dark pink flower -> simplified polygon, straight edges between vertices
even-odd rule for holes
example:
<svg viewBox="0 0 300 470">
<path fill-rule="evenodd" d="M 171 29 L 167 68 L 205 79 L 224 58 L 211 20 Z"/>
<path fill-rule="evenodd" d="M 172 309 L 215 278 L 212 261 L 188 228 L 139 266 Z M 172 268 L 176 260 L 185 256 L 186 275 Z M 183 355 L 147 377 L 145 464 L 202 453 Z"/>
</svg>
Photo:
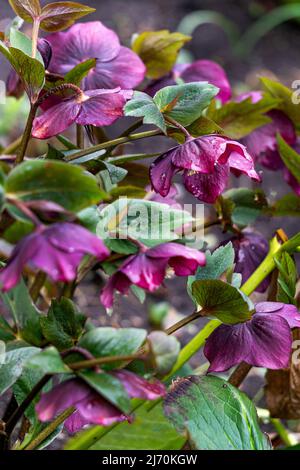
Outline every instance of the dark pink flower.
<svg viewBox="0 0 300 470">
<path fill-rule="evenodd" d="M 77 93 L 71 97 L 65 99 L 48 109 L 40 116 L 34 119 L 32 134 L 33 138 L 46 139 L 61 133 L 74 123 L 81 125 L 107 126 L 116 121 L 119 117 L 123 115 L 123 108 L 126 102 L 128 96 L 128 92 L 123 92 L 118 88 L 113 90 L 101 89 L 88 91 Z"/>
<path fill-rule="evenodd" d="M 101 301 L 106 308 L 111 308 L 113 304 L 113 299 L 114 289 L 123 294 L 127 294 L 129 289 L 132 284 L 136 285 L 151 292 L 157 289 L 162 283 L 165 277 L 167 266 L 173 267 L 176 276 L 186 276 L 194 274 L 199 266 L 204 266 L 206 262 L 205 256 L 203 253 L 189 247 L 174 242 L 170 242 L 147 249 L 129 257 L 127 259 L 110 278 L 101 295 Z"/>
<path fill-rule="evenodd" d="M 79 431 L 84 425 L 91 424 L 95 424 L 103 426 L 108 426 L 116 422 L 120 422 L 131 418 L 127 416 L 112 403 L 95 391 L 84 382 L 78 378 L 65 381 L 56 386 L 49 392 L 43 394 L 35 409 L 41 422 L 50 421 L 66 409 L 70 407 L 75 407 L 75 411 L 64 423 L 67 430 L 71 433 Z M 163 384 L 158 381 L 150 382 L 139 376 L 127 370 L 118 370 L 110 373 L 120 381 L 120 386 L 124 387 L 130 398 L 137 398 L 149 400 L 155 400 L 165 395 L 166 390 Z"/>
<path fill-rule="evenodd" d="M 208 372 L 222 372 L 244 361 L 248 364 L 258 367 L 265 367 L 271 369 L 280 369 L 288 366 L 292 347 L 292 337 L 290 329 L 296 327 L 300 327 L 300 315 L 297 309 L 294 305 L 289 305 L 277 302 L 262 302 L 255 305 L 255 312 L 250 320 L 243 323 L 233 324 L 223 324 L 216 328 L 206 341 L 204 353 L 210 364 Z"/>
<path fill-rule="evenodd" d="M 26 236 L 16 245 L 6 266 L 0 273 L 0 282 L 2 286 L 2 290 L 6 291 L 12 288 L 19 282 L 23 269 L 25 265 L 30 265 L 43 271 L 49 275 L 56 282 L 69 282 L 75 279 L 76 275 L 76 270 L 84 255 L 88 254 L 96 257 L 100 260 L 104 259 L 109 255 L 109 251 L 101 240 L 86 229 L 73 223 L 64 222 L 55 224 L 48 226 L 40 226 L 32 233 Z"/>
<path fill-rule="evenodd" d="M 124 89 L 131 89 L 140 84 L 144 77 L 145 73 L 145 67 L 142 61 L 134 52 L 127 48 L 120 45 L 119 39 L 115 32 L 106 28 L 101 22 L 98 21 L 76 24 L 70 28 L 67 32 L 61 32 L 50 34 L 47 38 L 51 45 L 53 54 L 49 69 L 52 72 L 64 75 L 78 64 L 89 59 L 96 59 L 96 64 L 84 80 L 84 89 L 115 88 L 119 86 Z"/>
<path fill-rule="evenodd" d="M 156 159 L 150 168 L 150 177 L 153 189 L 162 196 L 166 196 L 169 192 L 174 174 L 182 170 L 184 183 L 186 189 L 199 199 L 205 202 L 213 203 L 226 187 L 231 170 L 236 175 L 243 173 L 255 180 L 260 181 L 260 178 L 254 168 L 253 160 L 244 145 L 219 135 L 206 135 L 194 139 L 190 138 L 184 144 L 174 147 Z"/>
<path fill-rule="evenodd" d="M 262 262 L 268 253 L 269 249 L 269 243 L 261 234 L 248 230 L 244 230 L 240 235 L 231 239 L 235 253 L 235 272 L 240 273 L 242 277 L 243 284 L 248 279 Z M 256 291 L 263 292 L 269 287 L 270 279 L 268 276 L 256 289 Z"/>
<path fill-rule="evenodd" d="M 160 89 L 166 86 L 175 85 L 177 79 L 180 79 L 187 83 L 206 81 L 220 89 L 220 90 L 217 96 L 221 101 L 223 103 L 227 102 L 231 96 L 231 88 L 225 72 L 223 68 L 215 62 L 208 60 L 198 60 L 190 64 L 184 64 L 176 65 L 170 74 L 162 78 L 151 83 L 145 91 L 152 96 Z"/>
</svg>

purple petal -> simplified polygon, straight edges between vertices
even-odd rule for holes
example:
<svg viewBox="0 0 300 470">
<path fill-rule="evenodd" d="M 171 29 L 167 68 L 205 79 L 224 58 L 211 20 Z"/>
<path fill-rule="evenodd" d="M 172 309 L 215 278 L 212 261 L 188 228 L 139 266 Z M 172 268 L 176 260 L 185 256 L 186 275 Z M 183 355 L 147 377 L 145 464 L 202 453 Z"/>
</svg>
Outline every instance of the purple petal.
<svg viewBox="0 0 300 470">
<path fill-rule="evenodd" d="M 131 284 L 131 282 L 126 275 L 121 272 L 117 272 L 112 275 L 106 285 L 103 289 L 100 298 L 102 304 L 106 309 L 112 308 L 113 304 L 113 300 L 114 290 L 116 290 L 123 295 L 127 294 Z"/>
<path fill-rule="evenodd" d="M 39 139 L 47 139 L 51 137 L 61 133 L 74 123 L 78 115 L 81 108 L 81 105 L 77 102 L 76 98 L 73 97 L 62 101 L 58 104 L 50 108 L 41 115 L 34 120 L 32 132 L 32 136 Z"/>
<path fill-rule="evenodd" d="M 296 195 L 300 196 L 300 183 L 287 168 L 284 168 L 284 178 L 288 185 L 292 188 Z"/>
<path fill-rule="evenodd" d="M 207 203 L 214 203 L 219 195 L 223 192 L 227 185 L 229 176 L 229 167 L 227 164 L 221 165 L 216 164 L 213 174 L 202 174 L 198 172 L 189 171 L 185 171 L 183 176 L 184 180 L 184 184 L 187 190 L 194 195 L 198 199 Z"/>
<path fill-rule="evenodd" d="M 68 417 L 64 423 L 64 426 L 68 432 L 68 433 L 73 434 L 79 431 L 87 424 L 90 424 L 84 419 L 83 419 L 78 411 L 75 411 L 72 415 Z"/>
<path fill-rule="evenodd" d="M 212 135 L 188 140 L 183 144 L 172 149 L 167 153 L 172 155 L 172 164 L 180 169 L 184 169 L 198 171 L 202 173 L 212 173 L 214 170 L 214 166 L 220 153 L 220 155 L 225 151 L 226 145 L 226 140 Z"/>
<path fill-rule="evenodd" d="M 171 243 L 162 244 L 156 247 L 149 249 L 147 253 L 148 257 L 155 257 L 168 258 L 168 264 L 174 269 L 176 276 L 186 276 L 194 274 L 199 266 L 205 266 L 206 262 L 206 258 L 204 253 L 189 247 L 184 246 L 177 243 L 169 242 Z"/>
<path fill-rule="evenodd" d="M 162 283 L 164 279 L 168 260 L 163 258 L 156 258 L 148 257 L 147 253 L 142 253 L 133 256 L 121 266 L 120 271 L 124 274 L 130 279 L 132 283 L 138 286 L 147 290 L 152 291 L 156 290 Z"/>
<path fill-rule="evenodd" d="M 239 102 L 241 102 L 251 98 L 252 105 L 260 101 L 263 97 L 263 95 L 261 91 L 248 91 L 250 92 L 245 92 L 237 96 L 234 100 L 234 101 Z"/>
<path fill-rule="evenodd" d="M 90 393 L 89 387 L 76 379 L 71 379 L 58 384 L 50 391 L 42 395 L 40 400 L 36 406 L 36 411 L 41 422 L 50 421 L 61 412 L 72 406 L 77 406 L 79 402 L 85 399 Z"/>
<path fill-rule="evenodd" d="M 121 46 L 119 53 L 112 61 L 106 61 L 98 60 L 95 68 L 93 72 L 89 74 L 85 81 L 85 86 L 90 89 L 99 88 L 115 88 L 119 86 L 124 89 L 129 89 L 134 88 L 140 84 L 144 78 L 145 74 L 145 66 L 139 57 L 131 50 L 125 47 Z"/>
<path fill-rule="evenodd" d="M 123 108 L 126 102 L 126 100 L 122 93 L 119 93 L 120 89 L 118 88 L 113 90 L 100 90 L 86 91 L 85 94 L 86 100 L 82 102 L 81 110 L 76 120 L 77 124 L 84 125 L 105 126 L 110 125 L 116 121 L 119 117 L 123 116 Z"/>
<path fill-rule="evenodd" d="M 206 81 L 219 88 L 220 90 L 217 96 L 223 103 L 227 102 L 231 96 L 231 88 L 227 77 L 225 72 L 223 68 L 215 62 L 208 60 L 198 60 L 187 66 L 184 69 L 180 74 L 180 78 L 186 82 Z"/>
<path fill-rule="evenodd" d="M 150 176 L 151 182 L 153 189 L 163 197 L 167 196 L 170 190 L 174 174 L 179 170 L 172 164 L 172 159 L 173 153 L 171 148 L 171 152 L 169 151 L 159 157 L 151 164 L 150 169 Z"/>
<path fill-rule="evenodd" d="M 91 22 L 75 24 L 66 32 L 60 32 L 48 35 L 47 38 L 51 45 L 53 53 L 52 59 L 50 65 L 50 71 L 56 73 L 65 74 L 78 64 L 89 59 L 98 59 L 103 62 L 110 61 L 118 55 L 120 50 L 120 45 L 118 37 L 115 32 L 106 28 L 101 22 Z"/>
<path fill-rule="evenodd" d="M 153 382 L 149 382 L 142 377 L 135 374 L 127 370 L 117 370 L 111 373 L 111 374 L 121 381 L 125 389 L 131 398 L 137 398 L 149 400 L 155 400 L 162 397 L 166 394 L 166 389 L 164 385 L 157 380 Z"/>
<path fill-rule="evenodd" d="M 38 50 L 42 56 L 44 63 L 45 69 L 47 70 L 49 66 L 52 56 L 52 49 L 50 44 L 49 41 L 43 38 L 42 38 L 38 40 L 38 44 L 37 46 Z"/>
<path fill-rule="evenodd" d="M 292 328 L 300 327 L 300 314 L 296 306 L 289 304 L 285 304 L 278 302 L 261 302 L 257 304 L 256 303 L 255 308 L 257 313 L 269 313 L 274 315 L 278 315 L 285 319 L 288 323 L 291 329 Z"/>
<path fill-rule="evenodd" d="M 248 230 L 244 230 L 240 238 L 231 239 L 235 252 L 235 272 L 242 274 L 242 281 L 245 282 L 250 277 L 266 256 L 269 250 L 269 243 L 263 236 L 258 233 Z M 269 287 L 270 279 L 268 276 L 256 289 L 256 291 L 263 292 Z"/>
<path fill-rule="evenodd" d="M 244 361 L 249 364 L 258 367 L 265 367 L 271 369 L 280 369 L 288 366 L 292 343 L 292 335 L 287 321 L 278 315 L 259 313 L 255 313 L 251 320 L 244 323 L 229 325 L 222 324 L 211 334 L 207 341 L 204 349 L 204 353 L 210 363 L 209 372 L 222 372 Z"/>
<path fill-rule="evenodd" d="M 91 424 L 96 424 L 104 426 L 108 426 L 116 422 L 120 422 L 125 420 L 128 418 L 123 414 L 121 413 L 119 409 L 114 406 L 94 392 L 91 392 L 90 395 L 76 405 L 81 418 L 84 421 Z"/>
</svg>

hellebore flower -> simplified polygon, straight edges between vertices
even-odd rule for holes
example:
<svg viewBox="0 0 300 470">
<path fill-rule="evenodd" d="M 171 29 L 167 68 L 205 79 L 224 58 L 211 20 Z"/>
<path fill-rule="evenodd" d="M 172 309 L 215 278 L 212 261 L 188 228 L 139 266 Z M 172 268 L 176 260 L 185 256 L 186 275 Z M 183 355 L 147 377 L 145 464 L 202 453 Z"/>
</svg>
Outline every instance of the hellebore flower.
<svg viewBox="0 0 300 470">
<path fill-rule="evenodd" d="M 47 38 L 51 45 L 53 53 L 49 69 L 50 72 L 61 74 L 65 74 L 80 63 L 90 59 L 96 59 L 96 65 L 83 80 L 83 85 L 84 89 L 112 88 L 120 87 L 124 89 L 131 89 L 139 85 L 144 78 L 145 72 L 145 66 L 139 57 L 132 51 L 128 48 L 121 46 L 117 34 L 112 30 L 107 28 L 99 21 L 76 24 L 67 31 L 50 34 Z"/>
<path fill-rule="evenodd" d="M 189 247 L 184 246 L 174 242 L 170 242 L 147 249 L 142 250 L 137 254 L 131 256 L 118 268 L 117 272 L 113 274 L 104 288 L 101 295 L 101 302 L 107 308 L 111 308 L 113 304 L 113 299 L 114 289 L 123 294 L 127 294 L 131 284 L 136 285 L 151 292 L 157 289 L 162 283 L 166 274 L 166 270 L 168 265 L 173 268 L 176 276 L 186 276 L 194 274 L 199 266 L 204 266 L 206 262 L 205 256 L 203 253 Z"/>
<path fill-rule="evenodd" d="M 223 324 L 216 328 L 207 340 L 204 349 L 204 354 L 211 364 L 207 372 L 222 372 L 244 361 L 248 364 L 258 367 L 265 367 L 271 369 L 280 369 L 288 366 L 292 347 L 292 339 L 291 328 L 300 327 L 300 315 L 297 309 L 294 305 L 285 304 L 277 302 L 262 302 L 255 305 L 255 312 L 250 320 L 243 323 L 233 324 Z"/>
<path fill-rule="evenodd" d="M 67 222 L 57 223 L 48 226 L 38 226 L 34 232 L 26 236 L 16 245 L 6 266 L 0 273 L 0 281 L 3 291 L 7 291 L 12 288 L 19 282 L 23 269 L 25 265 L 31 265 L 45 272 L 56 282 L 69 282 L 75 279 L 77 267 L 85 254 L 93 255 L 101 261 L 109 255 L 109 251 L 101 240 L 86 229 L 78 225 Z"/>
<path fill-rule="evenodd" d="M 256 161 L 266 168 L 273 171 L 282 170 L 285 180 L 298 196 L 300 194 L 300 184 L 287 168 L 282 160 L 278 150 L 277 139 L 277 134 L 281 135 L 283 139 L 300 154 L 300 143 L 297 137 L 293 122 L 281 110 L 271 110 L 266 115 L 273 121 L 256 129 L 247 136 L 242 139 L 242 143 L 245 144 L 251 154 Z M 258 91 L 254 91 L 239 96 L 236 100 L 240 102 L 250 97 L 253 103 L 257 102 L 262 98 L 262 94 Z"/>
<path fill-rule="evenodd" d="M 208 60 L 198 60 L 190 64 L 180 64 L 175 66 L 172 72 L 168 75 L 151 83 L 146 90 L 147 93 L 152 96 L 160 89 L 166 86 L 172 85 L 176 85 L 178 79 L 182 80 L 187 83 L 205 81 L 221 89 L 216 97 L 223 103 L 225 103 L 231 98 L 231 88 L 225 72 L 223 68 L 215 62 Z"/>
<path fill-rule="evenodd" d="M 229 239 L 232 242 L 235 253 L 235 272 L 240 273 L 242 277 L 243 284 L 247 280 L 261 263 L 268 253 L 269 247 L 268 241 L 259 233 L 248 230 L 244 230 L 240 236 Z M 267 277 L 256 289 L 256 291 L 263 292 L 267 289 L 271 278 Z"/>
<path fill-rule="evenodd" d="M 123 91 L 119 88 L 113 90 L 101 89 L 82 92 L 79 88 L 75 95 L 65 99 L 49 108 L 40 116 L 34 119 L 32 132 L 32 136 L 39 139 L 46 139 L 61 133 L 74 123 L 81 125 L 107 126 L 116 121 L 119 117 L 123 115 L 123 108 L 131 92 Z"/>
<path fill-rule="evenodd" d="M 184 184 L 187 190 L 200 200 L 209 203 L 214 203 L 218 196 L 222 193 L 226 186 L 229 178 L 230 171 L 237 175 L 243 173 L 255 180 L 260 181 L 260 178 L 254 169 L 254 165 L 253 160 L 244 145 L 219 135 L 207 135 L 196 138 L 190 138 L 183 144 L 175 147 L 169 150 L 154 161 L 150 168 L 150 177 L 153 189 L 162 196 L 166 196 L 169 192 L 174 174 L 183 170 L 183 178 Z"/>
<path fill-rule="evenodd" d="M 69 407 L 75 407 L 75 412 L 66 420 L 64 424 L 69 433 L 74 433 L 80 430 L 84 425 L 91 424 L 97 424 L 103 426 L 108 426 L 116 422 L 120 422 L 126 420 L 130 421 L 130 417 L 125 415 L 114 405 L 91 388 L 83 381 L 77 378 L 65 381 L 55 386 L 50 392 L 44 393 L 36 407 L 36 411 L 41 422 L 49 421 Z M 118 379 L 127 392 L 130 398 L 137 398 L 151 400 L 157 399 L 165 395 L 165 388 L 163 384 L 158 381 L 152 383 L 139 376 L 127 370 L 118 370 L 110 373 Z"/>
</svg>

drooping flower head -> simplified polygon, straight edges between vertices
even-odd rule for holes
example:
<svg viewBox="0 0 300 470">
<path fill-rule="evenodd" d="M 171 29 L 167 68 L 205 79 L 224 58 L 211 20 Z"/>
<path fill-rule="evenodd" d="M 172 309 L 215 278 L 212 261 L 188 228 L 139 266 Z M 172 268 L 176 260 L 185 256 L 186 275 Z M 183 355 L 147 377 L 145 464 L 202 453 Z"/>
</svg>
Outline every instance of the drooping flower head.
<svg viewBox="0 0 300 470">
<path fill-rule="evenodd" d="M 268 253 L 269 247 L 268 241 L 259 233 L 248 229 L 243 231 L 240 235 L 231 239 L 235 253 L 235 272 L 242 274 L 242 282 L 244 283 L 249 278 L 262 262 Z M 267 277 L 255 290 L 259 292 L 264 292 L 268 287 L 271 280 Z"/>
<path fill-rule="evenodd" d="M 198 60 L 190 64 L 179 64 L 175 66 L 172 72 L 168 75 L 151 83 L 146 90 L 147 93 L 152 96 L 159 90 L 165 86 L 176 85 L 178 79 L 182 80 L 187 83 L 205 81 L 219 88 L 220 91 L 216 97 L 223 103 L 225 103 L 231 98 L 231 88 L 225 72 L 223 68 L 215 62 L 208 60 Z"/>
<path fill-rule="evenodd" d="M 50 34 L 47 39 L 51 45 L 53 54 L 49 69 L 51 72 L 64 75 L 77 65 L 89 59 L 96 59 L 96 63 L 95 68 L 91 69 L 84 81 L 83 86 L 85 90 L 106 88 L 111 89 L 118 87 L 125 89 L 131 89 L 140 84 L 144 77 L 145 73 L 145 67 L 142 61 L 134 52 L 127 48 L 120 45 L 119 39 L 115 32 L 110 29 L 105 27 L 100 21 L 83 23 L 73 25 L 68 31 Z"/>
<path fill-rule="evenodd" d="M 36 408 L 39 420 L 43 422 L 50 421 L 63 411 L 70 407 L 75 407 L 74 413 L 66 420 L 64 424 L 68 432 L 73 433 L 77 432 L 84 426 L 88 424 L 95 424 L 103 426 L 108 426 L 116 422 L 120 422 L 131 418 L 127 416 L 114 405 L 95 391 L 80 379 L 75 378 L 63 382 L 56 386 L 49 392 L 43 394 Z M 126 370 L 118 370 L 110 373 L 110 374 L 119 380 L 121 385 L 124 387 L 130 398 L 137 398 L 151 400 L 157 399 L 165 395 L 165 387 L 160 381 L 149 382 L 142 377 Z"/>
<path fill-rule="evenodd" d="M 253 160 L 251 156 L 244 145 L 219 135 L 208 135 L 189 139 L 184 144 L 174 147 L 156 159 L 150 168 L 150 177 L 153 189 L 162 196 L 166 196 L 169 192 L 174 174 L 183 170 L 183 178 L 184 184 L 187 190 L 200 200 L 209 203 L 213 203 L 226 187 L 229 177 L 230 171 L 237 175 L 244 173 L 251 178 L 260 182 L 260 178 L 254 168 Z"/>
<path fill-rule="evenodd" d="M 123 294 L 127 294 L 130 287 L 133 284 L 151 292 L 157 289 L 162 283 L 165 277 L 167 266 L 173 267 L 176 276 L 186 276 L 194 274 L 199 266 L 204 266 L 206 262 L 205 256 L 203 253 L 189 247 L 184 246 L 174 242 L 170 242 L 147 249 L 129 257 L 127 259 L 111 277 L 101 293 L 101 303 L 107 308 L 111 308 L 113 304 L 114 289 Z"/>
<path fill-rule="evenodd" d="M 262 302 L 255 305 L 255 312 L 250 320 L 243 323 L 233 324 L 223 324 L 216 328 L 207 340 L 204 349 L 204 354 L 210 363 L 209 372 L 221 372 L 227 370 L 243 361 L 250 365 L 272 369 L 279 369 L 287 367 L 289 362 L 292 345 L 292 339 L 291 328 L 300 327 L 300 315 L 297 309 L 294 305 L 285 304 L 277 302 Z"/>
<path fill-rule="evenodd" d="M 0 273 L 0 283 L 4 291 L 11 289 L 19 282 L 23 268 L 27 265 L 32 266 L 41 270 L 48 274 L 53 281 L 58 282 L 69 282 L 75 279 L 76 275 L 76 270 L 84 255 L 87 254 L 97 257 L 100 261 L 104 259 L 109 255 L 109 251 L 101 240 L 86 229 L 78 225 L 67 222 L 56 223 L 46 227 L 41 225 L 32 233 L 26 236 L 16 245 L 6 266 Z"/>
<path fill-rule="evenodd" d="M 41 139 L 47 139 L 61 133 L 74 123 L 84 126 L 86 125 L 103 126 L 110 125 L 123 115 L 123 108 L 127 99 L 131 97 L 131 92 L 121 90 L 120 88 L 110 90 L 106 89 L 91 90 L 83 92 L 79 90 L 72 96 L 62 100 L 50 107 L 34 120 L 32 132 L 33 137 Z"/>
</svg>

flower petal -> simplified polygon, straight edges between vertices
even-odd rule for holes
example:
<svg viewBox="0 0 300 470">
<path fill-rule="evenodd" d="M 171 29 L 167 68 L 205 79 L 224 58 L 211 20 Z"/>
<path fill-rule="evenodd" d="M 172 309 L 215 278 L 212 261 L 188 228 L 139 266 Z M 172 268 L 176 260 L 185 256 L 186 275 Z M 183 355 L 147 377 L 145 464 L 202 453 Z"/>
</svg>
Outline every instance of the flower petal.
<svg viewBox="0 0 300 470">
<path fill-rule="evenodd" d="M 291 328 L 300 327 L 300 314 L 296 306 L 289 304 L 285 304 L 278 302 L 261 302 L 257 304 L 256 303 L 255 308 L 257 313 L 269 313 L 274 315 L 278 315 L 285 319 L 288 323 Z"/>
<path fill-rule="evenodd" d="M 119 117 L 123 116 L 123 108 L 126 102 L 126 100 L 123 94 L 118 92 L 121 90 L 119 88 L 112 90 L 94 90 L 85 92 L 85 96 L 88 98 L 82 104 L 80 112 L 76 120 L 77 124 L 82 125 L 107 126 L 115 122 Z"/>
<path fill-rule="evenodd" d="M 195 197 L 202 201 L 209 203 L 214 203 L 219 195 L 223 192 L 227 185 L 229 176 L 229 167 L 227 164 L 223 165 L 218 165 L 217 163 L 213 174 L 202 174 L 198 172 L 189 171 L 185 171 L 183 176 L 184 180 L 184 184 L 187 190 L 192 193 Z"/>
<path fill-rule="evenodd" d="M 32 136 L 39 139 L 47 139 L 51 137 L 61 133 L 74 123 L 80 111 L 81 106 L 74 97 L 67 99 L 62 101 L 58 104 L 49 108 L 38 117 L 34 120 L 32 132 Z"/>
<path fill-rule="evenodd" d="M 91 392 L 89 396 L 84 400 L 80 401 L 76 406 L 81 417 L 83 421 L 85 421 L 91 424 L 96 424 L 104 426 L 108 426 L 116 422 L 120 422 L 126 420 L 127 418 L 120 410 L 97 394 L 98 393 Z"/>
<path fill-rule="evenodd" d="M 174 269 L 176 276 L 186 276 L 194 274 L 198 267 L 206 265 L 206 259 L 205 254 L 195 249 L 176 243 L 171 242 L 169 243 L 162 244 L 148 250 L 147 253 L 148 257 L 155 257 L 168 258 L 168 264 Z"/>
<path fill-rule="evenodd" d="M 173 176 L 179 170 L 172 164 L 173 148 L 171 150 L 160 156 L 151 164 L 150 169 L 150 176 L 151 182 L 153 189 L 163 197 L 167 196 L 170 190 Z"/>
<path fill-rule="evenodd" d="M 111 373 L 114 376 L 121 381 L 125 389 L 131 398 L 137 398 L 149 400 L 155 400 L 162 397 L 166 394 L 166 389 L 164 385 L 157 380 L 153 382 L 148 381 L 142 377 L 135 374 L 127 370 L 117 370 Z"/>
</svg>

